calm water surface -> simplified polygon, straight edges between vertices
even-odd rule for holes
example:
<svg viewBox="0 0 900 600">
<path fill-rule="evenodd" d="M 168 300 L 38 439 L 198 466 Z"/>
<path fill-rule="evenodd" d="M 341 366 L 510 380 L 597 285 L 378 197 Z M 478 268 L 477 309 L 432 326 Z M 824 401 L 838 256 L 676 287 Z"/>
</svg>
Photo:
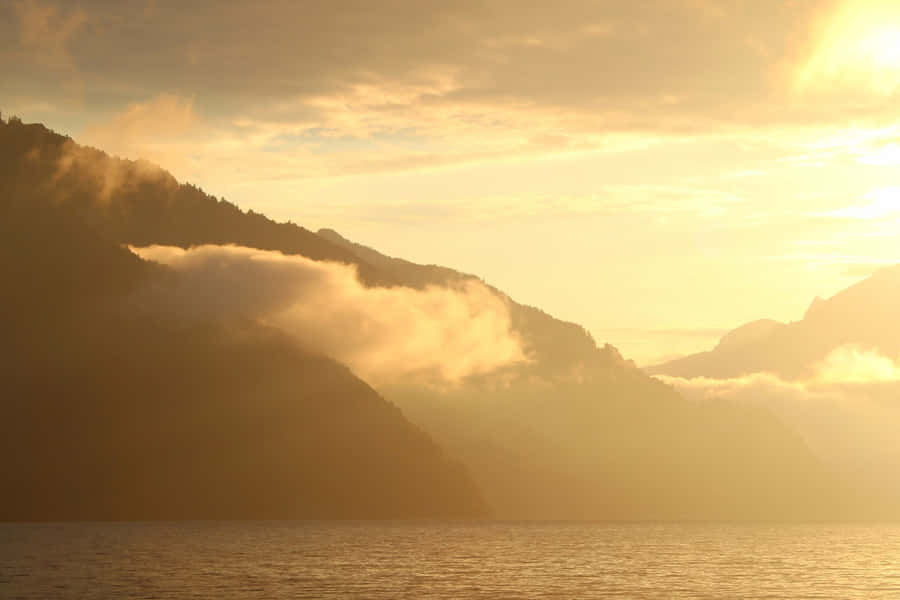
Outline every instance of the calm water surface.
<svg viewBox="0 0 900 600">
<path fill-rule="evenodd" d="M 792 524 L 675 524 L 363 522 L 343 523 L 293 522 L 200 522 L 192 523 L 114 523 L 0 524 L 0 598 L 52 599 L 185 598 L 608 598 L 900 598 L 900 525 Z"/>
</svg>

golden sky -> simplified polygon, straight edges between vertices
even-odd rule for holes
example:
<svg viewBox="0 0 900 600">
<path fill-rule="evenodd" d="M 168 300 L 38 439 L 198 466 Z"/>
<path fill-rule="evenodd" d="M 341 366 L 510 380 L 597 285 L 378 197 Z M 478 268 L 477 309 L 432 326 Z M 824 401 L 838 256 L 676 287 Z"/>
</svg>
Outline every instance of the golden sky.
<svg viewBox="0 0 900 600">
<path fill-rule="evenodd" d="M 892 0 L 700 0 L 625 2 L 576 0 L 244 2 L 84 1 L 26 0 L 0 3 L 0 111 L 46 125 L 118 155 L 148 158 L 219 197 L 307 228 L 331 227 L 356 241 L 417 262 L 442 264 L 474 273 L 523 302 L 587 326 L 599 343 L 609 341 L 640 363 L 711 347 L 723 331 L 757 318 L 799 319 L 814 295 L 827 296 L 897 258 L 900 224 L 900 3 Z"/>
</svg>

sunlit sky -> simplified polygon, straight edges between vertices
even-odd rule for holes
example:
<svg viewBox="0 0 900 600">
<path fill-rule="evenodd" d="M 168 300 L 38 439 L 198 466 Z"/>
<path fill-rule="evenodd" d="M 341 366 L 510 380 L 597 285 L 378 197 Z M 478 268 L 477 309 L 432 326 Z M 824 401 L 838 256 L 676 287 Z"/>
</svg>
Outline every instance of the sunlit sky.
<svg viewBox="0 0 900 600">
<path fill-rule="evenodd" d="M 900 262 L 900 1 L 702 0 L 623 2 L 575 0 L 238 2 L 123 2 L 26 0 L 0 3 L 0 108 L 121 156 L 148 158 L 207 191 L 250 209 L 315 230 L 325 226 L 388 254 L 474 273 L 521 301 L 585 326 L 599 343 L 610 342 L 641 364 L 711 347 L 724 331 L 756 318 L 799 319 L 814 296 L 828 296 L 885 264 Z"/>
</svg>

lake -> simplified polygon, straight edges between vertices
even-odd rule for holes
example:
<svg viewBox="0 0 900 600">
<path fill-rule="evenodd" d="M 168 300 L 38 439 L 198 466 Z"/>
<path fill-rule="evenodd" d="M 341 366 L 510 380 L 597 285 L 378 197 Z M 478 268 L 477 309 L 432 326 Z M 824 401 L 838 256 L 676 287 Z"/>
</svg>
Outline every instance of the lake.
<svg viewBox="0 0 900 600">
<path fill-rule="evenodd" d="M 439 522 L 171 522 L 167 523 L 80 523 L 0 524 L 0 598 L 47 599 L 188 598 L 682 598 L 900 598 L 900 524 L 605 523 Z"/>
</svg>

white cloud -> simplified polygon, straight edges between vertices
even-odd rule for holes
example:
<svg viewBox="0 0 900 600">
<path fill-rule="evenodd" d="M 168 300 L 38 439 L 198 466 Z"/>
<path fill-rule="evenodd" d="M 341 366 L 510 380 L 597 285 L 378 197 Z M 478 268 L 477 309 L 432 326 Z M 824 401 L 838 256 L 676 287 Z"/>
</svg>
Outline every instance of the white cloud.
<svg viewBox="0 0 900 600">
<path fill-rule="evenodd" d="M 520 340 L 511 329 L 508 301 L 478 282 L 466 281 L 455 287 L 430 287 L 420 290 L 403 287 L 364 287 L 359 281 L 354 267 L 338 263 L 318 262 L 302 257 L 236 246 L 200 246 L 188 250 L 161 246 L 132 249 L 144 258 L 169 265 L 181 274 L 181 286 L 175 299 L 177 309 L 227 317 L 248 317 L 282 330 L 308 348 L 323 353 L 345 363 L 370 383 L 383 383 L 398 377 L 418 377 L 452 383 L 471 375 L 481 374 L 525 360 Z"/>
<path fill-rule="evenodd" d="M 818 366 L 813 382 L 817 384 L 840 383 L 862 383 L 900 382 L 900 366 L 894 361 L 873 350 L 867 350 L 855 345 L 844 345 L 832 351 Z"/>
</svg>

